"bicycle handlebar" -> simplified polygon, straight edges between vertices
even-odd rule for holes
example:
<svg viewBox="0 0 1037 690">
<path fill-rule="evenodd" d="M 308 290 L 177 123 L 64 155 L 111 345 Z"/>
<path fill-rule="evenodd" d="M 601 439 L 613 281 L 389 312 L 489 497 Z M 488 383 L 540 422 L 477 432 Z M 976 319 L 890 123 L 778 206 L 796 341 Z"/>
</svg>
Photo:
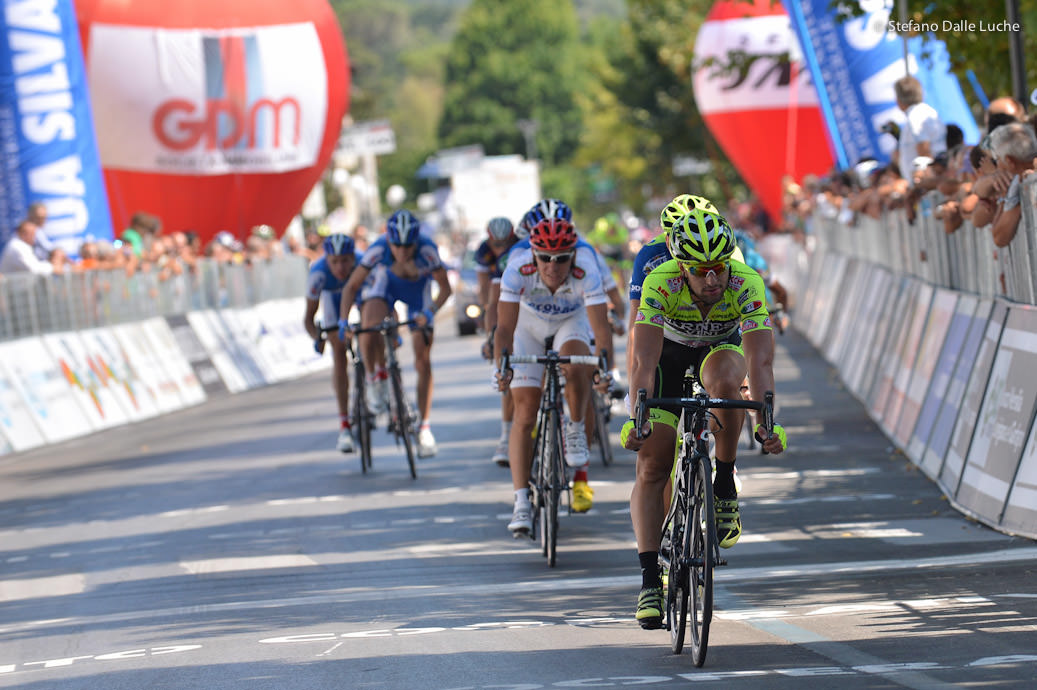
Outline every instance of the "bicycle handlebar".
<svg viewBox="0 0 1037 690">
<path fill-rule="evenodd" d="M 355 327 L 351 327 L 351 332 L 355 334 L 366 333 L 385 332 L 401 326 L 412 326 L 416 325 L 416 320 L 412 319 L 400 322 L 393 319 L 387 319 L 377 325 L 364 328 Z"/>
<path fill-rule="evenodd" d="M 505 353 L 504 357 L 502 358 L 502 369 L 509 367 L 503 365 L 512 363 L 541 364 L 547 364 L 550 362 L 561 364 L 571 364 L 597 366 L 601 363 L 599 357 L 591 355 L 559 355 L 555 354 L 539 355 L 509 355 Z"/>
<path fill-rule="evenodd" d="M 773 403 L 774 393 L 770 391 L 765 391 L 765 398 L 763 402 L 740 399 L 711 398 L 704 394 L 692 397 L 666 398 L 648 398 L 646 389 L 638 389 L 635 406 L 635 425 L 634 432 L 637 439 L 642 439 L 641 430 L 648 418 L 648 411 L 650 407 L 669 406 L 678 406 L 693 410 L 724 409 L 744 409 L 762 412 L 763 416 L 762 426 L 769 432 L 773 430 Z"/>
</svg>

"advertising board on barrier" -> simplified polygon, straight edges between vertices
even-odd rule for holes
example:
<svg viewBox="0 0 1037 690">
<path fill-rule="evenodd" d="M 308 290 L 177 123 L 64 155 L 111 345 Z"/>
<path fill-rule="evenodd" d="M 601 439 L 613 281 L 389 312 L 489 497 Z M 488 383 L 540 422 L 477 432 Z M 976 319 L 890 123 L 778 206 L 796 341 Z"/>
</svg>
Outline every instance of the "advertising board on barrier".
<svg viewBox="0 0 1037 690">
<path fill-rule="evenodd" d="M 80 332 L 79 335 L 83 345 L 86 357 L 91 369 L 102 383 L 110 398 L 114 399 L 124 414 L 124 419 L 114 422 L 113 425 L 144 418 L 141 406 L 134 393 L 128 364 L 122 358 L 113 337 L 107 328 L 96 328 Z"/>
<path fill-rule="evenodd" d="M 185 405 L 193 405 L 203 402 L 206 398 L 205 391 L 190 365 L 179 349 L 177 343 L 164 319 L 160 317 L 155 317 L 141 323 L 154 350 L 164 364 L 167 371 L 175 378 L 183 401 Z"/>
<path fill-rule="evenodd" d="M 93 429 L 101 429 L 125 423 L 128 419 L 127 413 L 123 410 L 110 386 L 110 380 L 88 356 L 82 341 L 77 333 L 69 332 L 42 335 L 42 339 L 52 359 L 60 369 L 68 385 L 67 394 L 75 398 L 86 415 Z"/>
<path fill-rule="evenodd" d="M 965 461 L 968 456 L 981 405 L 984 398 L 992 366 L 1005 320 L 1009 309 L 1003 302 L 994 302 L 978 351 L 972 362 L 968 381 L 956 421 L 944 464 L 940 474 L 939 483 L 952 498 L 956 495 Z"/>
<path fill-rule="evenodd" d="M 1037 425 L 1031 425 L 1030 435 L 1016 475 L 1010 491 L 1001 522 L 1001 526 L 1008 531 L 1031 535 L 1037 532 Z"/>
<path fill-rule="evenodd" d="M 150 418 L 160 413 L 154 396 L 145 387 L 135 365 L 111 328 L 97 328 L 89 332 L 97 349 L 98 356 L 108 369 L 110 375 L 117 385 L 120 395 L 125 394 L 125 405 L 131 418 L 136 420 Z"/>
<path fill-rule="evenodd" d="M 882 347 L 872 348 L 877 360 L 874 365 L 877 373 L 874 385 L 865 401 L 868 405 L 872 418 L 882 425 L 884 413 L 893 392 L 894 382 L 900 370 L 900 357 L 910 329 L 910 323 L 906 317 L 909 307 L 913 302 L 913 294 L 920 284 L 912 278 L 902 277 L 898 280 L 900 287 L 892 311 L 885 311 L 883 321 L 889 323 L 887 337 L 883 340 L 877 340 L 875 344 L 884 343 Z"/>
<path fill-rule="evenodd" d="M 152 345 L 142 324 L 138 322 L 114 326 L 111 330 L 140 383 L 140 397 L 146 406 L 153 406 L 161 413 L 177 410 L 184 407 L 185 403 L 176 380 Z"/>
<path fill-rule="evenodd" d="M 187 317 L 181 314 L 164 317 L 180 350 L 189 363 L 207 395 L 212 395 L 227 392 L 227 388 L 212 362 L 208 353 L 188 321 Z"/>
<path fill-rule="evenodd" d="M 189 311 L 186 317 L 197 337 L 209 355 L 211 361 L 229 391 L 235 393 L 248 389 L 250 384 L 239 367 L 238 359 L 235 355 L 237 347 L 214 310 Z"/>
<path fill-rule="evenodd" d="M 916 290 L 907 314 L 908 332 L 905 342 L 897 357 L 899 368 L 894 379 L 890 400 L 884 414 L 883 423 L 891 436 L 903 446 L 917 418 L 918 406 L 928 384 L 932 365 L 935 361 L 935 353 L 929 353 L 933 357 L 928 363 L 921 358 L 927 354 L 923 347 L 923 336 L 927 328 L 932 326 L 929 317 L 934 288 L 926 283 L 921 283 Z M 910 400 L 911 387 L 916 385 L 922 389 L 914 402 Z M 940 330 L 934 347 L 939 348 L 944 333 Z M 898 432 L 899 425 L 908 424 L 906 431 Z M 941 323 L 937 328 L 946 329 L 946 323 Z"/>
<path fill-rule="evenodd" d="M 875 345 L 884 341 L 891 319 L 882 315 L 889 313 L 890 306 L 899 292 L 899 281 L 894 281 L 888 270 L 869 263 L 864 273 L 866 284 L 870 287 L 858 305 L 857 318 L 853 323 L 854 333 L 846 357 L 847 363 L 844 378 L 850 390 L 859 398 L 865 400 L 872 386 L 880 360 L 876 354 L 882 350 Z"/>
<path fill-rule="evenodd" d="M 998 523 L 1024 449 L 1037 402 L 1037 309 L 1014 304 L 1009 311 L 995 357 L 956 498 L 956 502 L 975 513 Z"/>
<path fill-rule="evenodd" d="M 836 293 L 840 295 L 842 308 L 836 310 L 824 354 L 827 359 L 841 369 L 844 362 L 843 355 L 846 345 L 850 338 L 851 328 L 856 315 L 852 306 L 856 304 L 862 288 L 862 278 L 866 264 L 856 259 L 851 259 L 846 266 L 845 273 L 840 279 L 840 284 L 832 287 Z"/>
<path fill-rule="evenodd" d="M 978 302 L 977 298 L 947 290 L 938 290 L 934 302 L 933 311 L 934 315 L 951 306 L 948 324 L 938 354 L 932 367 L 929 387 L 922 400 L 917 419 L 909 442 L 906 447 L 906 453 L 911 460 L 920 466 L 923 464 L 926 446 L 929 440 L 941 405 L 946 395 L 974 313 Z M 935 478 L 935 473 L 926 472 L 931 478 Z"/>
<path fill-rule="evenodd" d="M 27 404 L 29 410 L 48 443 L 63 441 L 90 433 L 93 427 L 75 395 L 69 395 L 69 382 L 59 366 L 52 360 L 40 338 L 34 337 L 4 343 L 1 351 L 12 383 Z"/>
<path fill-rule="evenodd" d="M 0 343 L 0 455 L 9 452 L 17 452 L 43 445 L 46 441 L 29 405 L 38 405 L 38 401 L 33 399 L 26 400 L 14 383 L 14 376 L 9 370 L 7 364 L 11 360 L 5 343 Z"/>
</svg>

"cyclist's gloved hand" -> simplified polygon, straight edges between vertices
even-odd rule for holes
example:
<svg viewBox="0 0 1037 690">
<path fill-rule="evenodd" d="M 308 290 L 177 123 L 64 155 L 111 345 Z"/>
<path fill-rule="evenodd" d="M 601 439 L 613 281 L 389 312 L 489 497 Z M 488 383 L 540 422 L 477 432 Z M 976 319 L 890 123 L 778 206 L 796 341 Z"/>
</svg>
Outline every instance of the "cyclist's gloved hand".
<svg viewBox="0 0 1037 690">
<path fill-rule="evenodd" d="M 418 315 L 424 317 L 425 323 L 417 325 L 420 327 L 430 326 L 433 322 L 434 316 L 434 312 L 431 308 L 427 308 L 420 311 Z"/>
<path fill-rule="evenodd" d="M 512 372 L 510 369 L 502 371 L 500 370 L 495 370 L 491 382 L 493 389 L 500 392 L 507 390 L 512 378 Z"/>
<path fill-rule="evenodd" d="M 322 338 L 316 338 L 313 342 L 313 346 L 315 351 L 318 355 L 322 355 L 324 350 L 326 341 Z"/>
<path fill-rule="evenodd" d="M 768 443 L 772 439 L 776 439 L 780 443 L 780 447 L 772 448 L 766 447 L 767 452 L 778 453 L 784 451 L 787 447 L 787 436 L 786 432 L 782 426 L 775 423 L 772 430 L 770 437 L 765 437 L 762 432 L 764 431 L 761 424 L 756 424 L 754 431 L 755 438 L 763 445 L 772 447 L 775 443 Z"/>
<path fill-rule="evenodd" d="M 642 438 L 638 440 L 634 432 L 636 421 L 631 418 L 626 421 L 621 429 L 620 437 L 621 445 L 629 450 L 638 450 L 642 445 L 644 440 L 651 434 L 652 430 L 651 422 L 648 422 L 646 427 L 642 428 Z"/>
<path fill-rule="evenodd" d="M 340 340 L 346 340 L 347 334 L 351 334 L 351 328 L 349 324 L 347 319 L 340 319 L 338 322 L 338 335 Z"/>
</svg>

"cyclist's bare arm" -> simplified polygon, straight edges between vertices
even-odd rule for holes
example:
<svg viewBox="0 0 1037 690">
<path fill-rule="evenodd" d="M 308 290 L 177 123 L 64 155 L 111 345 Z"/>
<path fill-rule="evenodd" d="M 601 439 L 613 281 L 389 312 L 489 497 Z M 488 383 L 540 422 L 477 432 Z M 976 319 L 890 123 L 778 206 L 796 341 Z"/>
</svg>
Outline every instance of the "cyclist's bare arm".
<svg viewBox="0 0 1037 690">
<path fill-rule="evenodd" d="M 628 360 L 629 366 L 628 377 L 631 394 L 642 388 L 650 392 L 654 390 L 654 376 L 662 352 L 664 337 L 662 329 L 648 324 L 636 324 L 631 333 L 634 337 L 634 347 L 632 351 L 628 350 Z M 625 448 L 632 450 L 638 450 L 643 443 L 643 439 L 637 439 L 634 434 L 629 434 Z M 641 432 L 647 432 L 649 428 L 644 428 Z"/>
<path fill-rule="evenodd" d="M 747 361 L 750 395 L 750 399 L 763 402 L 765 391 L 774 391 L 773 359 L 774 355 L 774 340 L 773 331 L 768 329 L 761 329 L 744 333 L 742 341 L 742 348 Z M 764 449 L 770 453 L 778 453 L 782 452 L 781 442 L 776 436 L 772 436 L 763 443 Z"/>
<path fill-rule="evenodd" d="M 597 351 L 595 354 L 599 356 L 605 351 L 608 356 L 607 369 L 611 369 L 611 363 L 613 354 L 612 339 L 612 332 L 608 322 L 607 304 L 601 303 L 602 304 L 591 305 L 586 307 L 590 323 L 594 334 Z"/>
<path fill-rule="evenodd" d="M 488 315 L 491 301 L 491 278 L 489 273 L 481 271 L 477 273 L 478 298 L 481 305 Z"/>
<path fill-rule="evenodd" d="M 433 307 L 433 310 L 438 312 L 448 300 L 452 293 L 452 289 L 446 269 L 442 266 L 433 272 L 432 276 L 439 285 L 439 291 Z"/>
<path fill-rule="evenodd" d="M 348 318 L 349 311 L 354 302 L 357 295 L 371 270 L 362 265 L 357 265 L 353 271 L 347 283 L 343 288 L 339 314 L 344 318 Z"/>
<path fill-rule="evenodd" d="M 312 340 L 317 341 L 321 336 L 320 332 L 314 322 L 314 318 L 317 312 L 319 305 L 319 301 L 307 298 L 303 324 L 306 331 Z"/>
<path fill-rule="evenodd" d="M 519 302 L 499 302 L 497 326 L 495 334 L 494 360 L 500 369 L 502 353 L 506 350 L 512 353 L 514 334 L 519 314 Z"/>
<path fill-rule="evenodd" d="M 484 325 L 487 333 L 492 333 L 498 322 L 498 307 L 500 295 L 500 281 L 495 281 L 490 283 L 489 290 L 489 294 L 484 319 Z"/>
</svg>

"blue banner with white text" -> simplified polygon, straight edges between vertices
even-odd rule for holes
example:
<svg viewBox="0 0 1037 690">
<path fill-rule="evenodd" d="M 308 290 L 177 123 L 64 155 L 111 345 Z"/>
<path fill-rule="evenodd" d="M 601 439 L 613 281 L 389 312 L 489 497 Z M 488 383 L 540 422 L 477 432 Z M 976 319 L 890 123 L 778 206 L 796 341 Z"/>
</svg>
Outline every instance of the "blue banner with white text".
<svg viewBox="0 0 1037 690">
<path fill-rule="evenodd" d="M 72 0 L 3 0 L 3 12 L 0 16 L 0 252 L 33 202 L 44 202 L 49 218 L 43 229 L 48 239 L 74 257 L 86 239 L 112 239 L 112 226 L 88 96 L 84 61 Z"/>
<path fill-rule="evenodd" d="M 818 91 L 819 103 L 828 128 L 833 154 L 840 168 L 845 169 L 868 157 L 887 162 L 896 143 L 881 129 L 889 120 L 902 125 L 905 119 L 895 100 L 893 83 L 905 75 L 903 41 L 890 17 L 893 3 L 859 17 L 841 20 L 828 0 L 782 0 L 804 51 L 804 58 Z M 945 124 L 956 124 L 962 129 L 966 143 L 978 143 L 979 131 L 956 77 L 949 72 L 949 59 L 944 44 L 930 37 L 927 41 L 917 36 L 908 41 L 908 69 L 923 85 L 924 101 L 936 109 Z"/>
</svg>

